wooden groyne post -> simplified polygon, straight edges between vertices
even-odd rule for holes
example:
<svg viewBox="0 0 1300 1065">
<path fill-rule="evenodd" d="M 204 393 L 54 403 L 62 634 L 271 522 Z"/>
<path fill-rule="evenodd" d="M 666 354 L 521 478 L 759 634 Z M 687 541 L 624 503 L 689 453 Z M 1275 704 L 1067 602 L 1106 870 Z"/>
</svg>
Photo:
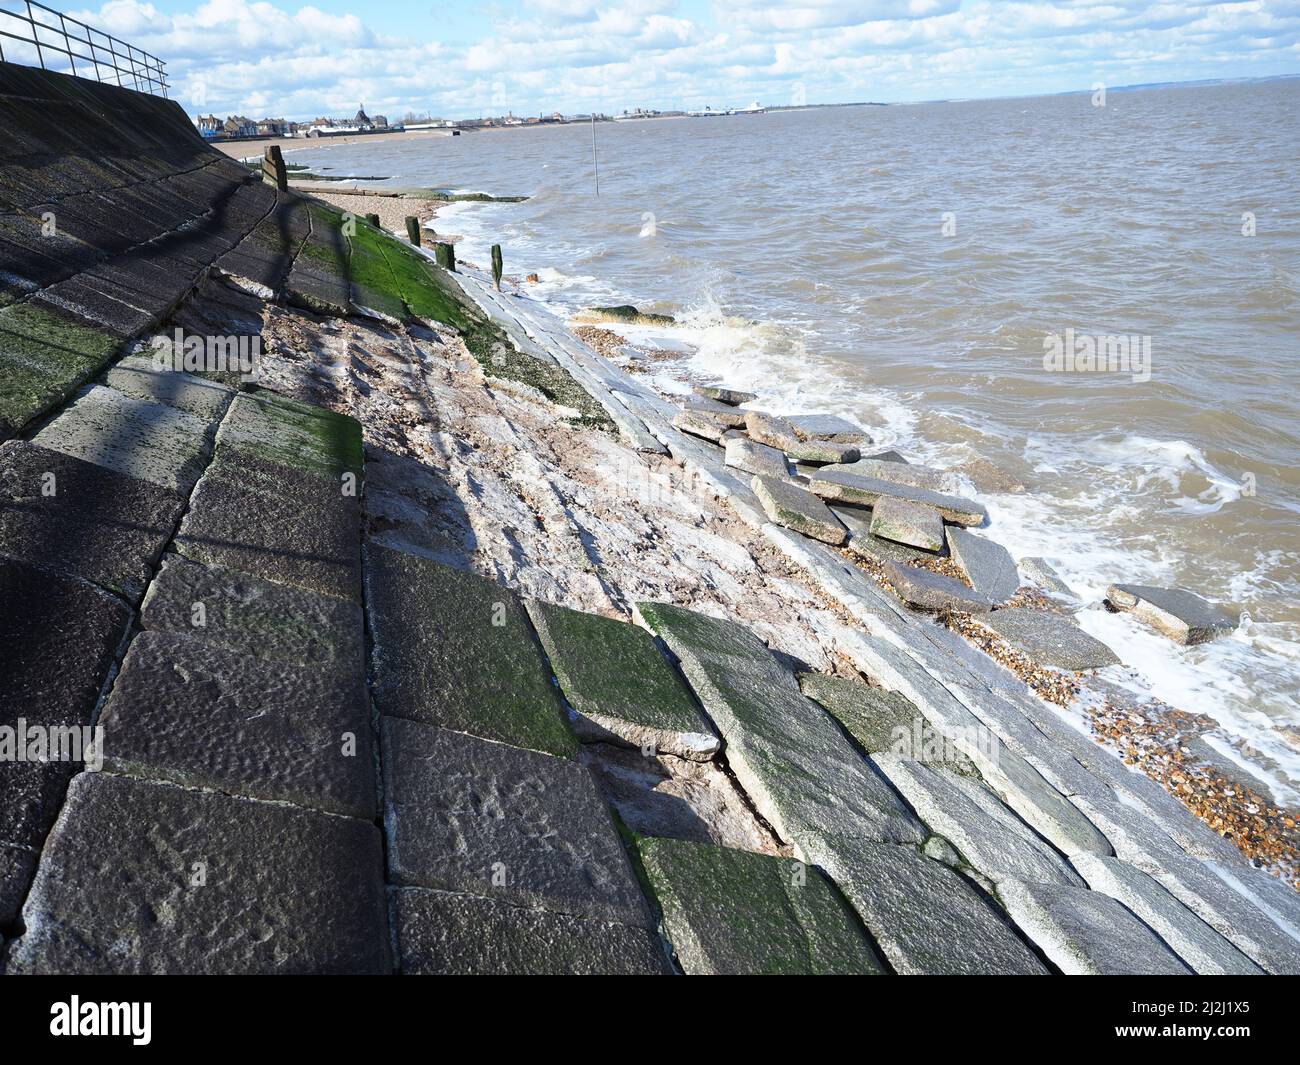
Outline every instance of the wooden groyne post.
<svg viewBox="0 0 1300 1065">
<path fill-rule="evenodd" d="M 438 265 L 451 272 L 456 272 L 455 262 L 454 245 L 446 242 L 439 242 L 435 244 L 435 258 Z"/>
<path fill-rule="evenodd" d="M 405 221 L 407 233 L 410 243 L 415 246 L 421 246 L 422 240 L 420 223 L 417 216 L 406 216 Z"/>
<path fill-rule="evenodd" d="M 380 228 L 380 221 L 378 213 L 367 213 L 365 217 L 367 222 L 376 228 Z"/>
<path fill-rule="evenodd" d="M 503 269 L 503 259 L 501 246 L 495 243 L 491 248 L 492 274 L 496 289 L 500 292 Z"/>
<path fill-rule="evenodd" d="M 288 189 L 287 168 L 284 162 L 280 145 L 270 145 L 265 149 L 262 170 L 264 180 L 274 184 L 278 190 L 284 191 Z"/>
</svg>

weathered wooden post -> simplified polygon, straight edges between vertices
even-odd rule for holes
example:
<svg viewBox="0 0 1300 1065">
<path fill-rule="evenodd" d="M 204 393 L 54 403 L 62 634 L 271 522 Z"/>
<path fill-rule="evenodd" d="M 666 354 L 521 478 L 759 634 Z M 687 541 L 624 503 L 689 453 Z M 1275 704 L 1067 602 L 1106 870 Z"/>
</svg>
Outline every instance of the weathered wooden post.
<svg viewBox="0 0 1300 1065">
<path fill-rule="evenodd" d="M 435 244 L 435 255 L 437 264 L 451 272 L 456 272 L 454 249 L 454 245 L 446 242 L 439 242 Z"/>
<path fill-rule="evenodd" d="M 503 259 L 501 246 L 496 244 L 491 247 L 492 271 L 493 277 L 496 289 L 500 292 L 503 269 Z"/>
<path fill-rule="evenodd" d="M 367 222 L 376 228 L 380 228 L 380 221 L 378 213 L 367 213 L 365 217 Z"/>
<path fill-rule="evenodd" d="M 287 169 L 283 159 L 280 145 L 270 145 L 265 149 L 262 169 L 264 179 L 274 184 L 278 190 L 284 191 L 288 189 L 287 176 Z"/>
<path fill-rule="evenodd" d="M 414 246 L 420 246 L 422 242 L 421 237 L 421 227 L 417 216 L 406 216 L 405 222 L 409 240 Z"/>
</svg>

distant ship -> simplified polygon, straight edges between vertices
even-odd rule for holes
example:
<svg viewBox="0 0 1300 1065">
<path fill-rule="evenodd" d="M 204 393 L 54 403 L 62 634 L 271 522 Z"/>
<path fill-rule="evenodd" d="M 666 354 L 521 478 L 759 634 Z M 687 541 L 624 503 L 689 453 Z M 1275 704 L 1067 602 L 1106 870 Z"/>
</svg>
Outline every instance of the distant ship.
<svg viewBox="0 0 1300 1065">
<path fill-rule="evenodd" d="M 688 111 L 687 114 L 692 117 L 717 117 L 741 114 L 764 114 L 766 109 L 756 100 L 745 108 L 735 109 L 716 110 L 708 106 L 702 109 Z"/>
<path fill-rule="evenodd" d="M 744 108 L 738 110 L 733 113 L 739 114 L 760 114 L 765 113 L 765 108 L 756 100 Z"/>
<path fill-rule="evenodd" d="M 719 117 L 734 114 L 734 110 L 714 110 L 709 105 L 704 108 L 697 110 L 691 110 L 686 113 L 691 117 Z"/>
</svg>

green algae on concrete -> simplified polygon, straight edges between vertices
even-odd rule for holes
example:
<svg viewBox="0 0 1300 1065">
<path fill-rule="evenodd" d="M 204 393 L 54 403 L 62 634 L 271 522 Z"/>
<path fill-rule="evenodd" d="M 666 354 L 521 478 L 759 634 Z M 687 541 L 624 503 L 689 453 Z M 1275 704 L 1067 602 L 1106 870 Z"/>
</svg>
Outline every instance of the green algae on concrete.
<svg viewBox="0 0 1300 1065">
<path fill-rule="evenodd" d="M 484 577 L 370 543 L 365 566 L 366 602 L 374 644 L 372 657 L 373 695 L 379 712 L 559 756 L 573 757 L 578 747 L 550 673 L 517 597 L 508 589 Z"/>
<path fill-rule="evenodd" d="M 0 439 L 17 431 L 38 415 L 58 404 L 95 373 L 110 359 L 122 339 L 83 322 L 57 315 L 41 307 L 20 303 L 0 309 Z"/>
<path fill-rule="evenodd" d="M 663 911 L 663 925 L 683 970 L 689 975 L 813 975 L 882 974 L 887 971 L 851 911 L 819 870 L 792 859 L 670 839 L 648 838 L 637 841 L 642 864 Z"/>
<path fill-rule="evenodd" d="M 364 462 L 361 425 L 355 419 L 326 409 L 294 401 L 267 391 L 240 394 L 235 400 L 217 436 L 218 447 L 252 454 L 265 460 L 338 482 L 346 474 L 360 475 Z"/>
<path fill-rule="evenodd" d="M 565 697 L 579 716 L 573 726 L 581 738 L 593 741 L 618 740 L 636 746 L 695 760 L 708 760 L 721 744 L 699 711 L 688 688 L 664 658 L 650 633 L 634 625 L 533 600 L 526 605 Z"/>
<path fill-rule="evenodd" d="M 577 316 L 581 319 L 602 322 L 642 325 L 670 325 L 676 322 L 674 316 L 641 311 L 633 305 L 617 305 L 613 306 L 596 306 L 585 309 Z"/>
</svg>

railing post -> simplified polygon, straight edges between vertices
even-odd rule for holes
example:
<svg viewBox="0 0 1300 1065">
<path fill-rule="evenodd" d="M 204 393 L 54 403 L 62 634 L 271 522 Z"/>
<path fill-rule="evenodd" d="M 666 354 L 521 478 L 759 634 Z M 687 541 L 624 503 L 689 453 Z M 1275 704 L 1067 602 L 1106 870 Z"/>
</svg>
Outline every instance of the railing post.
<svg viewBox="0 0 1300 1065">
<path fill-rule="evenodd" d="M 43 56 L 43 52 L 36 28 L 36 23 L 34 19 L 30 0 L 27 0 L 26 4 L 28 16 L 28 21 L 32 31 L 33 42 L 36 48 L 41 68 L 46 69 Z"/>
<path fill-rule="evenodd" d="M 63 37 L 64 45 L 69 61 L 72 75 L 77 76 L 75 64 L 75 59 L 73 55 L 67 31 L 66 20 L 62 13 L 58 13 L 60 20 L 60 31 Z"/>
</svg>

